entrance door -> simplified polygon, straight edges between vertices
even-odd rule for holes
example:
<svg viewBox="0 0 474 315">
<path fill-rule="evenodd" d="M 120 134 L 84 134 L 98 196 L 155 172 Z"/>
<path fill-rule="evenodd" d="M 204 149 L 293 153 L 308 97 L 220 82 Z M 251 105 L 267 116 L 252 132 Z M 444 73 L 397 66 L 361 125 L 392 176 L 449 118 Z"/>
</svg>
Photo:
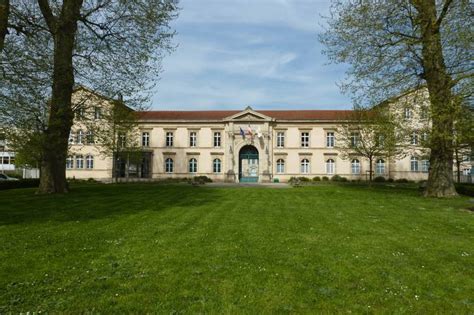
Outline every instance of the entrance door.
<svg viewBox="0 0 474 315">
<path fill-rule="evenodd" d="M 254 146 L 248 145 L 242 148 L 239 153 L 239 182 L 258 182 L 259 166 L 259 157 L 258 150 Z"/>
</svg>

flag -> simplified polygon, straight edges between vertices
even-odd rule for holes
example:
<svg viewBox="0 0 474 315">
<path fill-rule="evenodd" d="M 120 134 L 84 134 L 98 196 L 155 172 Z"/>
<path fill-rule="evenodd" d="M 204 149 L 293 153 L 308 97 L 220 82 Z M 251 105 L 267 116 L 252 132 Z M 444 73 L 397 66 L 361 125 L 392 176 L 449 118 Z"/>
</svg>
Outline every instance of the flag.
<svg viewBox="0 0 474 315">
<path fill-rule="evenodd" d="M 247 134 L 251 136 L 253 136 L 253 131 L 251 127 L 250 126 L 249 124 L 247 131 Z"/>
<path fill-rule="evenodd" d="M 262 134 L 260 127 L 259 127 L 257 131 L 257 136 L 258 138 L 262 138 L 263 135 Z"/>
<path fill-rule="evenodd" d="M 242 128 L 241 126 L 240 128 L 240 134 L 244 139 L 245 137 L 245 133 L 243 129 Z"/>
</svg>

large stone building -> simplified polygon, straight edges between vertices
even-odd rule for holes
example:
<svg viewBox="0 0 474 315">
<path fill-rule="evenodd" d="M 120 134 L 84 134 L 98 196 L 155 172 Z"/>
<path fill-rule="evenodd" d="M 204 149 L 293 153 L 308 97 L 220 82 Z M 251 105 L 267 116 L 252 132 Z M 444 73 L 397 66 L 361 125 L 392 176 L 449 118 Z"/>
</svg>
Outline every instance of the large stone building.
<svg viewBox="0 0 474 315">
<path fill-rule="evenodd" d="M 138 113 L 137 137 L 141 147 L 141 158 L 133 163 L 122 155 L 105 154 L 93 139 L 94 135 L 87 129 L 87 125 L 80 120 L 76 121 L 72 129 L 70 141 L 70 156 L 67 161 L 67 178 L 109 180 L 114 177 L 144 179 L 187 178 L 204 175 L 216 181 L 239 182 L 256 182 L 287 181 L 292 177 L 331 177 L 337 174 L 352 179 L 367 179 L 369 170 L 368 160 L 358 156 L 344 157 L 337 148 L 337 133 L 341 123 L 346 122 L 351 112 L 346 110 L 256 110 L 249 107 L 241 110 L 211 111 L 144 111 Z M 407 155 L 395 160 L 379 157 L 374 160 L 373 175 L 397 179 L 421 180 L 427 178 L 429 164 L 426 154 L 417 148 L 419 135 L 414 134 L 412 140 L 414 148 Z M 83 101 L 83 114 L 90 120 L 102 125 L 101 114 L 108 108 L 110 101 L 84 89 L 80 91 Z M 420 118 L 418 111 L 423 105 L 416 105 L 402 113 L 404 119 L 419 124 Z M 471 162 L 463 165 L 465 174 L 471 171 Z"/>
</svg>

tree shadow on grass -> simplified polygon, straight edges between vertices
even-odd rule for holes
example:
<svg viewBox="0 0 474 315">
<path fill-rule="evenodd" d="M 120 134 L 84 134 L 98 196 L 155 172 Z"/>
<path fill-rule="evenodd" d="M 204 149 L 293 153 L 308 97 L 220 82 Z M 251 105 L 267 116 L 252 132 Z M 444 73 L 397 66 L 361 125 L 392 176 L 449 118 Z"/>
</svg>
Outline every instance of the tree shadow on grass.
<svg viewBox="0 0 474 315">
<path fill-rule="evenodd" d="M 34 195 L 35 189 L 25 189 L 9 190 L 0 192 L 0 225 L 17 224 L 23 223 L 57 221 L 61 222 L 74 221 L 83 221 L 100 219 L 112 216 L 131 215 L 146 211 L 163 211 L 175 207 L 186 208 L 190 210 L 208 204 L 217 203 L 222 195 L 219 190 L 185 185 L 143 184 L 134 183 L 132 184 L 85 184 L 73 186 L 70 193 L 63 195 Z"/>
</svg>

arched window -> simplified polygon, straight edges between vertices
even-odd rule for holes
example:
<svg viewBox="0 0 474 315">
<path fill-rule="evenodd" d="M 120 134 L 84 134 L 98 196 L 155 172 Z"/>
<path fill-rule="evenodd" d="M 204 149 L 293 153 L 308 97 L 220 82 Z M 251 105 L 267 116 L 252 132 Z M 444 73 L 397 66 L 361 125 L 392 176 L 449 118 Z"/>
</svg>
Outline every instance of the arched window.
<svg viewBox="0 0 474 315">
<path fill-rule="evenodd" d="M 333 159 L 328 159 L 326 162 L 326 173 L 330 175 L 335 173 L 335 163 Z"/>
<path fill-rule="evenodd" d="M 221 173 L 221 160 L 217 158 L 213 160 L 213 172 L 216 173 Z"/>
<path fill-rule="evenodd" d="M 382 159 L 378 159 L 376 162 L 376 174 L 385 174 L 385 161 Z"/>
<path fill-rule="evenodd" d="M 285 171 L 285 161 L 282 159 L 278 159 L 277 162 L 277 173 L 279 174 L 283 174 Z"/>
<path fill-rule="evenodd" d="M 83 169 L 84 167 L 84 159 L 82 155 L 78 155 L 77 157 L 76 155 L 76 168 L 79 169 Z"/>
<path fill-rule="evenodd" d="M 86 168 L 89 169 L 93 169 L 94 167 L 94 157 L 92 155 L 88 155 L 86 158 Z"/>
<path fill-rule="evenodd" d="M 310 164 L 309 160 L 305 158 L 306 159 L 301 160 L 301 173 L 306 174 L 310 173 Z"/>
<path fill-rule="evenodd" d="M 192 173 L 197 173 L 197 160 L 195 158 L 191 158 L 189 161 L 189 172 Z"/>
<path fill-rule="evenodd" d="M 66 168 L 68 169 L 72 169 L 73 167 L 74 161 L 72 156 L 68 156 L 66 160 Z"/>
<path fill-rule="evenodd" d="M 169 158 L 168 157 L 165 161 L 165 172 L 168 173 L 173 173 L 174 168 L 174 164 L 173 159 Z"/>
<path fill-rule="evenodd" d="M 352 174 L 360 174 L 360 161 L 357 159 L 353 159 L 351 162 L 351 170 Z"/>
<path fill-rule="evenodd" d="M 410 162 L 410 168 L 412 172 L 418 172 L 419 169 L 418 158 L 414 156 L 412 156 Z"/>
<path fill-rule="evenodd" d="M 73 132 L 70 132 L 68 140 L 69 145 L 70 144 L 74 144 L 74 136 Z"/>
<path fill-rule="evenodd" d="M 79 144 L 83 144 L 84 132 L 82 130 L 78 130 L 77 132 L 76 143 Z"/>
<path fill-rule="evenodd" d="M 425 173 L 428 173 L 429 172 L 429 168 L 430 164 L 429 160 L 425 160 L 427 159 L 421 161 L 421 171 Z"/>
</svg>

